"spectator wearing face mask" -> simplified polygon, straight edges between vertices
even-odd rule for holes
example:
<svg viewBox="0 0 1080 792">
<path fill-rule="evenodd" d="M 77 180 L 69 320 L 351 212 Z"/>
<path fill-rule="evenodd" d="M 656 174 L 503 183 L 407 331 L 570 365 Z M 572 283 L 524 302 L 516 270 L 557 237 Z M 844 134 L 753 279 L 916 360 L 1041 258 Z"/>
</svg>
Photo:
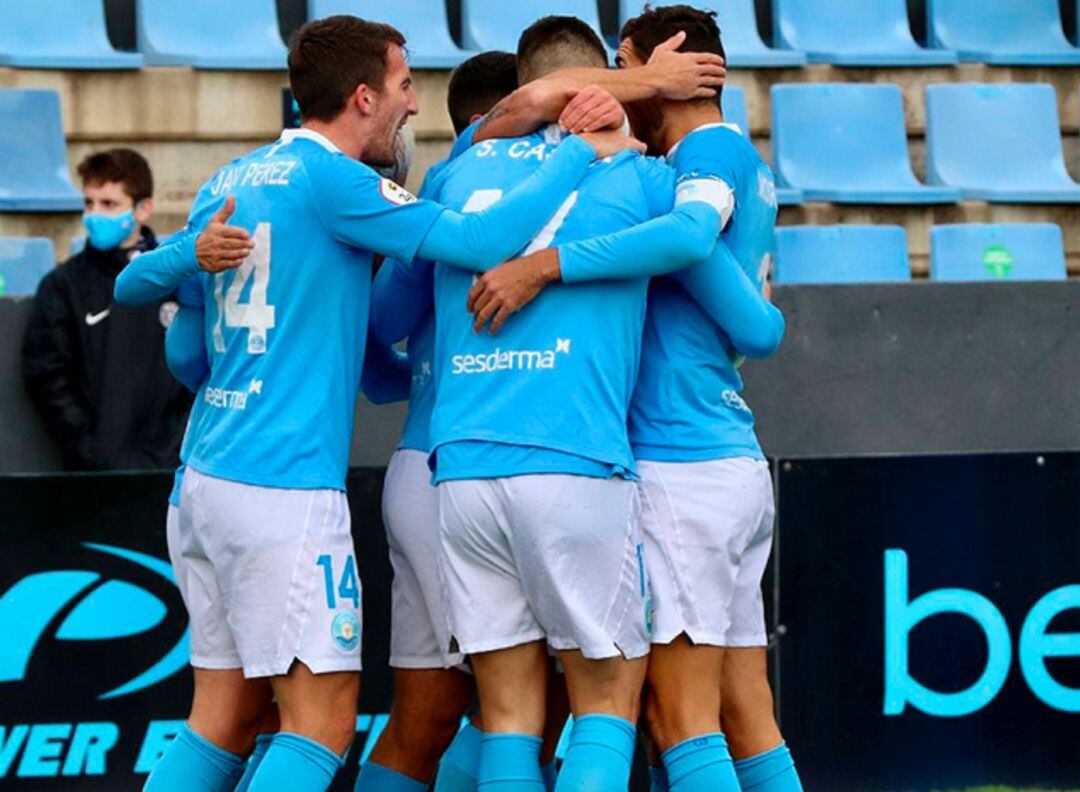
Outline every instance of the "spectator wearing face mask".
<svg viewBox="0 0 1080 792">
<path fill-rule="evenodd" d="M 68 470 L 175 468 L 191 397 L 166 369 L 163 336 L 178 307 L 171 297 L 149 307 L 133 309 L 111 303 L 115 278 L 134 256 L 157 247 L 155 235 L 147 224 L 153 213 L 153 178 L 145 158 L 130 149 L 114 149 L 89 155 L 77 168 L 83 184 L 87 241 L 85 247 L 41 282 L 24 336 L 22 363 L 26 388 L 53 437 L 59 443 Z"/>
</svg>

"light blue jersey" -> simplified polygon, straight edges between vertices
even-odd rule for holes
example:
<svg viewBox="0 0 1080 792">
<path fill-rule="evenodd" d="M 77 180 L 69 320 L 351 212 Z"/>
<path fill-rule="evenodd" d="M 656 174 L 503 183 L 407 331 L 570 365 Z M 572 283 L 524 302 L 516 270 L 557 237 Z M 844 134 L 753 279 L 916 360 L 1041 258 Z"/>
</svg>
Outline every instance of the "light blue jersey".
<svg viewBox="0 0 1080 792">
<path fill-rule="evenodd" d="M 200 398 L 205 407 L 188 434 L 189 466 L 210 475 L 265 487 L 343 489 L 367 334 L 373 252 L 409 262 L 419 254 L 482 270 L 516 250 L 540 228 L 584 174 L 595 153 L 581 139 L 569 139 L 552 158 L 551 165 L 517 187 L 507 201 L 481 215 L 467 218 L 415 197 L 339 151 L 330 141 L 309 129 L 287 130 L 278 142 L 239 159 L 217 173 L 198 194 L 189 228 L 199 231 L 228 194 L 237 196 L 237 210 L 230 221 L 251 231 L 256 248 L 239 268 L 214 276 L 203 274 L 205 329 L 212 372 Z M 186 234 L 177 243 L 139 258 L 118 277 L 114 296 L 122 304 L 138 304 L 198 273 L 194 234 Z"/>
<path fill-rule="evenodd" d="M 440 262 L 435 271 L 436 334 L 435 347 L 436 405 L 430 430 L 438 480 L 499 477 L 538 473 L 564 473 L 595 476 L 633 475 L 634 465 L 626 430 L 627 411 L 637 372 L 647 293 L 647 278 L 573 285 L 554 284 L 508 322 L 498 335 L 476 334 L 465 304 L 473 279 L 472 273 Z M 595 164 L 553 218 L 524 252 L 528 253 L 555 244 L 619 231 L 671 210 L 674 174 L 667 166 L 634 154 L 625 153 Z M 438 200 L 464 212 L 481 211 L 549 158 L 558 134 L 545 131 L 525 138 L 483 141 L 448 166 Z"/>
<path fill-rule="evenodd" d="M 754 431 L 754 416 L 741 395 L 743 384 L 737 368 L 738 352 L 727 334 L 675 278 L 657 278 L 650 287 L 640 373 L 630 412 L 630 435 L 636 458 L 663 461 L 694 461 L 742 456 L 764 457 Z M 774 231 L 777 209 L 773 176 L 750 143 L 735 129 L 726 125 L 708 125 L 688 134 L 667 157 L 678 173 L 676 204 L 705 200 L 716 207 L 734 207 L 719 238 L 758 289 L 769 271 L 775 248 Z"/>
</svg>

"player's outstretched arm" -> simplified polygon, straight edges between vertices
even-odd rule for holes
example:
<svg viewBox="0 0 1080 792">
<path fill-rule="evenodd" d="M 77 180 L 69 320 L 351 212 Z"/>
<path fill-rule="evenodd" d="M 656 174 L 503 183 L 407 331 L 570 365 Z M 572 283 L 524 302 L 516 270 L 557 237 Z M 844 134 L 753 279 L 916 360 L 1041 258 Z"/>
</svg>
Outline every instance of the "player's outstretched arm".
<svg viewBox="0 0 1080 792">
<path fill-rule="evenodd" d="M 573 97 L 588 86 L 596 86 L 609 92 L 621 103 L 663 98 L 677 101 L 714 96 L 717 88 L 723 85 L 726 74 L 723 57 L 707 53 L 681 53 L 676 51 L 685 39 L 685 33 L 680 33 L 656 47 L 647 65 L 627 69 L 573 68 L 560 70 L 523 86 L 498 103 L 488 114 L 474 134 L 473 142 L 494 138 L 518 137 L 529 134 L 545 124 L 557 121 Z M 572 131 L 581 131 L 580 127 L 568 128 Z"/>
<path fill-rule="evenodd" d="M 211 371 L 206 349 L 204 325 L 205 315 L 202 299 L 202 290 L 197 276 L 182 283 L 178 291 L 180 308 L 166 333 L 165 344 L 166 363 L 173 376 L 190 391 L 197 393 Z"/>
<path fill-rule="evenodd" d="M 176 235 L 171 242 L 136 258 L 119 274 L 114 287 L 114 299 L 121 305 L 140 306 L 151 304 L 175 292 L 181 283 L 203 270 L 215 273 L 238 267 L 250 253 L 254 245 L 246 229 L 226 225 L 236 206 L 235 197 L 229 196 L 211 216 L 210 207 L 200 194 L 189 220 L 187 231 Z M 206 228 L 199 233 L 205 222 Z"/>
<path fill-rule="evenodd" d="M 567 138 L 538 169 L 513 190 L 484 211 L 467 214 L 445 211 L 438 218 L 421 244 L 418 253 L 420 257 L 479 272 L 507 259 L 525 247 L 556 213 L 584 175 L 593 159 L 607 157 L 624 150 L 642 151 L 643 145 L 637 141 L 611 132 Z"/>
<path fill-rule="evenodd" d="M 777 351 L 785 333 L 786 323 L 781 311 L 764 297 L 761 291 L 746 274 L 726 245 L 720 242 L 706 260 L 672 275 L 726 333 L 739 353 L 753 359 L 767 358 Z"/>
<path fill-rule="evenodd" d="M 388 258 L 379 269 L 372 284 L 372 296 L 369 330 L 370 337 L 377 345 L 390 346 L 412 335 L 433 304 L 433 263 L 425 260 L 415 260 L 407 264 Z"/>
<path fill-rule="evenodd" d="M 408 356 L 388 346 L 380 344 L 369 338 L 367 345 L 361 383 L 361 387 L 368 400 L 374 404 L 379 405 L 402 401 L 409 398 L 412 376 Z"/>
</svg>

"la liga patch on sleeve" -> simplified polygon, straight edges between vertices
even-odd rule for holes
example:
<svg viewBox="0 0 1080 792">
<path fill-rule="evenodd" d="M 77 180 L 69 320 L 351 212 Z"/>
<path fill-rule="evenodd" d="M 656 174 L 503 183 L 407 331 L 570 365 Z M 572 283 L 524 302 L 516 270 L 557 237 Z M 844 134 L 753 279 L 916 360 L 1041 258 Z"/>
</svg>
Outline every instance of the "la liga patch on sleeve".
<svg viewBox="0 0 1080 792">
<path fill-rule="evenodd" d="M 379 184 L 380 193 L 383 198 L 392 204 L 400 206 L 414 202 L 418 199 L 407 190 L 387 178 L 381 178 Z"/>
</svg>

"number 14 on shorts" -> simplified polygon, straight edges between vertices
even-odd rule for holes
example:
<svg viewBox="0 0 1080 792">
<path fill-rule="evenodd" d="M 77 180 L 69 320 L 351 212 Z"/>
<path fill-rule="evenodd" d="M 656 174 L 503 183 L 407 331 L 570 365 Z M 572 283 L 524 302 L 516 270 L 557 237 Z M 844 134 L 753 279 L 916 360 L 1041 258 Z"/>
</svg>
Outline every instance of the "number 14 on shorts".
<svg viewBox="0 0 1080 792">
<path fill-rule="evenodd" d="M 360 596 L 360 590 L 355 561 L 352 555 L 348 556 L 341 575 L 340 581 L 335 584 L 336 579 L 333 567 L 333 558 L 329 555 L 320 555 L 315 563 L 323 568 L 327 606 L 331 610 L 337 609 L 337 596 L 344 600 L 351 600 L 353 608 L 359 608 Z"/>
</svg>

